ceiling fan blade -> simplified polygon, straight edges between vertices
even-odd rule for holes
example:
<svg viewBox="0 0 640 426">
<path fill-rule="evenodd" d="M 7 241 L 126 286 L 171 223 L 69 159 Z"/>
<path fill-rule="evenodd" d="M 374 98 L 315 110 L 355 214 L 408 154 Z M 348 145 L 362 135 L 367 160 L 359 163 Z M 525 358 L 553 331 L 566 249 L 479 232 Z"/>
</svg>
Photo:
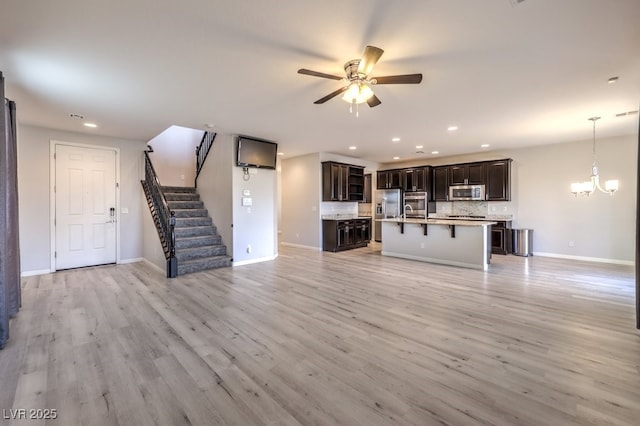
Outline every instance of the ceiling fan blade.
<svg viewBox="0 0 640 426">
<path fill-rule="evenodd" d="M 346 86 L 337 90 L 314 102 L 314 104 L 322 104 L 338 95 L 347 90 L 348 86 Z"/>
<path fill-rule="evenodd" d="M 299 68 L 298 73 L 312 76 L 331 79 L 337 80 L 341 80 L 345 77 L 341 77 L 328 74 L 310 70 L 306 69 L 300 69 Z"/>
<path fill-rule="evenodd" d="M 374 94 L 367 100 L 367 105 L 368 103 L 369 107 L 374 107 L 380 105 L 381 103 L 380 99 Z"/>
<path fill-rule="evenodd" d="M 419 84 L 422 80 L 422 74 L 410 74 L 406 75 L 386 76 L 380 77 L 376 77 L 371 80 L 376 80 L 376 84 Z"/>
<path fill-rule="evenodd" d="M 384 52 L 384 50 L 374 46 L 366 46 L 359 64 L 358 69 L 358 73 L 364 74 L 366 76 L 370 75 L 369 74 Z"/>
</svg>

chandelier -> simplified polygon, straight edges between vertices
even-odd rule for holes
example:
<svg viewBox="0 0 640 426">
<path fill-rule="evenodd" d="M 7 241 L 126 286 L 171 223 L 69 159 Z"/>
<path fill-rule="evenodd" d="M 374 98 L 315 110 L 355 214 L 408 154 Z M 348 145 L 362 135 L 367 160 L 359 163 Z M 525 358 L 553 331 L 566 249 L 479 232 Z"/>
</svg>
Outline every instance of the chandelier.
<svg viewBox="0 0 640 426">
<path fill-rule="evenodd" d="M 592 173 L 589 181 L 581 182 L 576 182 L 571 184 L 571 191 L 576 197 L 581 195 L 584 196 L 588 196 L 595 191 L 596 188 L 602 192 L 612 195 L 618 190 L 619 184 L 619 180 L 606 180 L 604 190 L 601 186 L 596 163 L 596 146 L 595 131 L 596 121 L 602 117 L 592 117 L 588 119 L 593 122 L 593 154 Z"/>
</svg>

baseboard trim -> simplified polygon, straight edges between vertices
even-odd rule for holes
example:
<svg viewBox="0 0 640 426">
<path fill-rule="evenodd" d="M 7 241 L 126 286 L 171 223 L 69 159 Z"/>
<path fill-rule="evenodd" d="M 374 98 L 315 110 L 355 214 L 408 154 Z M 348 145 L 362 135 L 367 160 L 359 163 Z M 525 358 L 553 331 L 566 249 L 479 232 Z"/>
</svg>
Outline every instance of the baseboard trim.
<svg viewBox="0 0 640 426">
<path fill-rule="evenodd" d="M 142 258 L 134 258 L 122 260 L 119 261 L 118 264 L 125 264 L 136 263 L 144 261 L 145 259 L 141 257 Z"/>
<path fill-rule="evenodd" d="M 51 273 L 51 270 L 49 269 L 43 269 L 45 270 L 41 270 L 25 271 L 21 272 L 21 277 L 26 277 L 39 275 L 43 275 Z"/>
<path fill-rule="evenodd" d="M 166 274 L 166 270 L 160 267 L 149 260 L 145 258 L 140 259 L 145 263 L 158 271 L 163 274 Z"/>
<path fill-rule="evenodd" d="M 286 242 L 281 242 L 280 244 L 284 246 L 292 247 L 297 248 L 308 249 L 316 251 L 322 251 L 322 249 L 321 247 L 317 247 L 305 245 L 298 244 Z"/>
<path fill-rule="evenodd" d="M 261 263 L 262 262 L 275 260 L 278 256 L 277 254 L 275 255 L 261 258 L 245 260 L 243 261 L 237 261 L 232 262 L 232 266 L 234 267 L 236 266 L 240 266 L 257 263 Z"/>
<path fill-rule="evenodd" d="M 603 263 L 631 266 L 635 265 L 635 261 L 629 261 L 617 259 L 613 259 L 592 257 L 581 256 L 567 255 L 555 253 L 534 252 L 534 256 L 546 257 L 563 259 L 581 261 Z"/>
</svg>

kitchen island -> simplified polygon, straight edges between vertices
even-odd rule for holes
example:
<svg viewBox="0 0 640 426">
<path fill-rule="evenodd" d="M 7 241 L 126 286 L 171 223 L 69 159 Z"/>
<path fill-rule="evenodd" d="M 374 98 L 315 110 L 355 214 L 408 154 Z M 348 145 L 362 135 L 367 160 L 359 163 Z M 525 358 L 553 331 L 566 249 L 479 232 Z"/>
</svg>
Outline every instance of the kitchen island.
<svg viewBox="0 0 640 426">
<path fill-rule="evenodd" d="M 378 220 L 382 223 L 382 255 L 434 263 L 486 270 L 490 262 L 491 248 L 491 238 L 490 227 L 497 222 L 489 221 L 433 219 L 390 218 Z"/>
</svg>

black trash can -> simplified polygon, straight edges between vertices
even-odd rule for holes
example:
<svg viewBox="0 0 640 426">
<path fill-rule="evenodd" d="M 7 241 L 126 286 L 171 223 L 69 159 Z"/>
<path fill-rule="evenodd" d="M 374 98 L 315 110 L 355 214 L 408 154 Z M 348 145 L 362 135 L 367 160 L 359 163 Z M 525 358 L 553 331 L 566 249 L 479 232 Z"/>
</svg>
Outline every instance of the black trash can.
<svg viewBox="0 0 640 426">
<path fill-rule="evenodd" d="M 532 236 L 533 230 L 531 229 L 512 229 L 512 246 L 514 255 L 523 256 L 527 257 L 533 255 L 533 251 L 532 244 L 533 240 Z"/>
</svg>

